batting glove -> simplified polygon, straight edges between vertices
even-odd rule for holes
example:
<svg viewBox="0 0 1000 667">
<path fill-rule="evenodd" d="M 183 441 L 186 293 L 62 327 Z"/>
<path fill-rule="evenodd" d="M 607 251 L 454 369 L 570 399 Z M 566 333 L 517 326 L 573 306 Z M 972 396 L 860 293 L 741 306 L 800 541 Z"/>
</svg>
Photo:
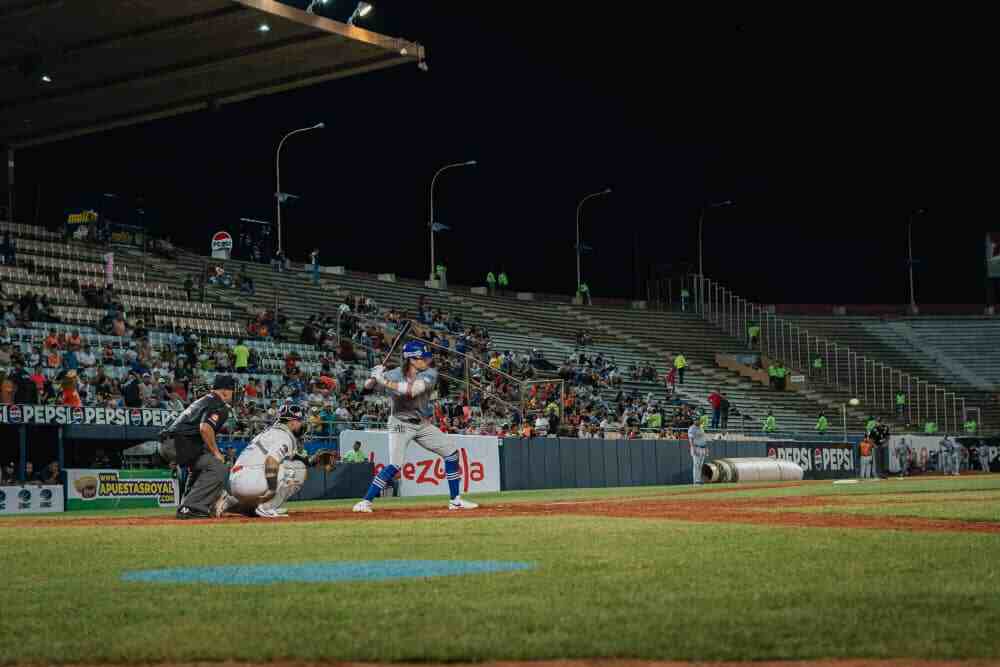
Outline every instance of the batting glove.
<svg viewBox="0 0 1000 667">
<path fill-rule="evenodd" d="M 371 373 L 371 378 L 383 386 L 385 382 L 384 375 L 384 368 L 381 364 L 372 368 Z"/>
</svg>

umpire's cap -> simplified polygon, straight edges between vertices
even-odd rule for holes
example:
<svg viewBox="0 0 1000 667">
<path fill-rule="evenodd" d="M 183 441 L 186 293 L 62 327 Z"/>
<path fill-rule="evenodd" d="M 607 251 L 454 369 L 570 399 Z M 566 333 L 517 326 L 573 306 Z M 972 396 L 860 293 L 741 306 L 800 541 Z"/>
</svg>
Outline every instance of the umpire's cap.
<svg viewBox="0 0 1000 667">
<path fill-rule="evenodd" d="M 217 389 L 235 391 L 237 386 L 237 382 L 232 376 L 226 375 L 216 375 L 213 384 L 212 389 Z"/>
</svg>

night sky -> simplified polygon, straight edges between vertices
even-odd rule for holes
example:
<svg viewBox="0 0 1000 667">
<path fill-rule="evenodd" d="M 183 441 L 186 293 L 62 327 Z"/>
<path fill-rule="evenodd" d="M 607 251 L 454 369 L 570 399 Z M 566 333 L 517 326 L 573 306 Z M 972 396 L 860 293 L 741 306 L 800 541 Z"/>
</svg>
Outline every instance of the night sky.
<svg viewBox="0 0 1000 667">
<path fill-rule="evenodd" d="M 705 273 L 753 299 L 781 303 L 902 303 L 906 301 L 906 219 L 919 206 L 928 211 L 914 226 L 918 303 L 981 302 L 984 298 L 983 235 L 993 227 L 1000 231 L 987 178 L 970 176 L 990 152 L 980 122 L 986 44 L 968 27 L 938 18 L 686 13 L 654 3 L 625 3 L 431 2 L 380 0 L 364 27 L 425 44 L 430 72 L 406 66 L 201 113 L 19 152 L 18 217 L 53 227 L 84 192 L 141 196 L 149 218 L 182 244 L 207 253 L 211 231 L 234 226 L 240 217 L 274 219 L 273 150 L 286 131 L 324 120 L 328 129 L 292 138 L 282 152 L 282 188 L 303 198 L 284 210 L 285 247 L 300 260 L 318 240 L 324 263 L 426 279 L 428 271 L 428 187 L 435 169 L 449 162 L 477 159 L 480 166 L 448 172 L 437 183 L 437 220 L 453 228 L 437 237 L 452 283 L 479 284 L 488 269 L 506 268 L 515 289 L 570 293 L 575 283 L 574 213 L 583 195 L 611 186 L 614 194 L 589 201 L 584 210 L 584 238 L 595 250 L 584 258 L 584 276 L 595 296 L 641 296 L 651 265 L 695 263 L 698 210 L 706 201 L 735 200 L 735 207 L 710 210 L 705 224 Z M 355 3 L 335 0 L 322 13 L 345 21 Z"/>
</svg>

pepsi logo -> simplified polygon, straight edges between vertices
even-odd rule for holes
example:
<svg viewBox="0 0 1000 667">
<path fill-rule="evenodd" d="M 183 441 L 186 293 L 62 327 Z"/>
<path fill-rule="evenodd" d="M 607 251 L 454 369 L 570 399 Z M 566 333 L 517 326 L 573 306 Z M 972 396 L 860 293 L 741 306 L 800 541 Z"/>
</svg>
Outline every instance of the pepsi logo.
<svg viewBox="0 0 1000 667">
<path fill-rule="evenodd" d="M 6 502 L 6 494 L 1 488 L 0 490 L 0 503 L 2 503 Z"/>
<path fill-rule="evenodd" d="M 71 422 L 74 424 L 82 424 L 84 420 L 84 414 L 82 408 L 73 408 L 71 414 Z"/>
<path fill-rule="evenodd" d="M 52 491 L 49 489 L 44 489 L 40 491 L 40 496 L 43 501 L 50 501 L 52 498 Z"/>
<path fill-rule="evenodd" d="M 21 409 L 19 405 L 13 405 L 9 407 L 8 412 L 9 421 L 12 423 L 20 423 L 22 418 L 22 414 Z"/>
<path fill-rule="evenodd" d="M 21 489 L 18 494 L 19 501 L 26 503 L 30 502 L 32 495 L 30 490 L 26 489 Z"/>
<path fill-rule="evenodd" d="M 232 249 L 233 245 L 233 241 L 232 237 L 228 232 L 220 231 L 213 235 L 211 244 L 212 250 Z"/>
<path fill-rule="evenodd" d="M 130 421 L 132 425 L 140 425 L 142 422 L 142 414 L 141 409 L 133 408 L 130 412 Z"/>
</svg>

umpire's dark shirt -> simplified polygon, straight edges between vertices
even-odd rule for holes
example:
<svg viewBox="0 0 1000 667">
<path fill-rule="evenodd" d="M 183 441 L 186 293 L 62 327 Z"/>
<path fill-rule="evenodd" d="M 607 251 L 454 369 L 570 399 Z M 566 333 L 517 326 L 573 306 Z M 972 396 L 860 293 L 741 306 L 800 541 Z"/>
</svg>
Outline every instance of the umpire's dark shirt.
<svg viewBox="0 0 1000 667">
<path fill-rule="evenodd" d="M 174 438 L 176 441 L 178 464 L 186 465 L 201 454 L 203 446 L 200 430 L 201 424 L 208 424 L 217 435 L 229 419 L 229 408 L 217 394 L 210 392 L 190 405 L 161 435 L 165 438 Z"/>
</svg>

